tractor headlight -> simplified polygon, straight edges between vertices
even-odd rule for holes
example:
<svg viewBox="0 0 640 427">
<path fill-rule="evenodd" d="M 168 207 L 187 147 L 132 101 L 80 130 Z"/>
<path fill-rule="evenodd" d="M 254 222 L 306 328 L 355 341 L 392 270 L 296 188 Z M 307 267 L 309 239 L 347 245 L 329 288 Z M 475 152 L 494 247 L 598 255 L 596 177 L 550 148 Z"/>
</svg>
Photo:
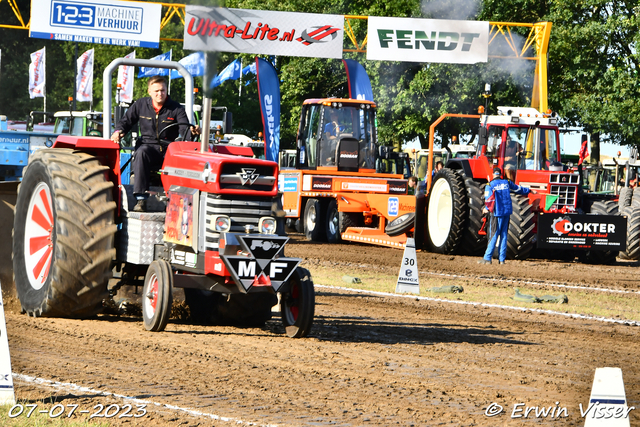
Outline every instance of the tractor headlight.
<svg viewBox="0 0 640 427">
<path fill-rule="evenodd" d="M 214 217 L 213 224 L 213 228 L 215 232 L 226 232 L 230 230 L 231 220 L 228 216 L 224 215 L 221 215 Z"/>
<path fill-rule="evenodd" d="M 260 234 L 276 234 L 276 221 L 274 218 L 270 217 L 264 217 L 259 219 L 258 230 Z"/>
</svg>

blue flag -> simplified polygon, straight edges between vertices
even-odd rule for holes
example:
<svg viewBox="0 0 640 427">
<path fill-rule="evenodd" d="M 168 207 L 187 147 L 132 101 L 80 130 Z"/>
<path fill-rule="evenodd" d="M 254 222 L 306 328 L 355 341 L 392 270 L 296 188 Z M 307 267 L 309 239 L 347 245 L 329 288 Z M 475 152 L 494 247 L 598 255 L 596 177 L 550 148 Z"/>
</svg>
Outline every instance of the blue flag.
<svg viewBox="0 0 640 427">
<path fill-rule="evenodd" d="M 346 69 L 349 89 L 349 97 L 352 99 L 356 99 L 374 101 L 371 84 L 368 76 L 363 66 L 356 61 L 349 59 L 342 59 Z"/>
<path fill-rule="evenodd" d="M 231 63 L 220 73 L 213 79 L 209 88 L 213 88 L 219 86 L 223 82 L 230 79 L 233 80 L 240 78 L 241 66 L 240 59 L 238 58 Z"/>
<path fill-rule="evenodd" d="M 137 76 L 137 78 L 151 77 L 157 75 L 164 76 L 168 76 L 170 70 L 165 68 L 156 68 L 140 67 Z M 151 58 L 151 60 L 170 61 L 171 59 L 171 51 L 164 53 L 155 57 Z"/>
<path fill-rule="evenodd" d="M 251 63 L 251 64 L 247 66 L 242 69 L 242 74 L 245 75 L 250 73 L 255 74 L 256 74 L 256 63 Z"/>
<path fill-rule="evenodd" d="M 200 51 L 187 56 L 182 59 L 178 62 L 185 67 L 190 74 L 195 77 L 204 75 L 205 62 L 204 53 Z M 184 77 L 176 70 L 171 70 L 171 79 L 182 78 Z"/>
<path fill-rule="evenodd" d="M 258 88 L 265 139 L 265 155 L 267 160 L 278 161 L 279 149 L 280 127 L 280 97 L 279 80 L 275 68 L 268 62 L 260 58 L 256 58 L 256 69 Z"/>
</svg>

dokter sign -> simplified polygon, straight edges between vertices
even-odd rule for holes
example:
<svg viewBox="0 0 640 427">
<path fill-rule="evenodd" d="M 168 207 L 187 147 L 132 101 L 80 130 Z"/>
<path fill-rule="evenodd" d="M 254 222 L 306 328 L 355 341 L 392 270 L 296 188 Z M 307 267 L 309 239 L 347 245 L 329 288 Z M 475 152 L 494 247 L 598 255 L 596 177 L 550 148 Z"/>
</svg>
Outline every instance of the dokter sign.
<svg viewBox="0 0 640 427">
<path fill-rule="evenodd" d="M 374 17 L 368 17 L 368 37 L 367 60 L 374 60 L 444 63 L 471 64 L 488 61 L 489 22 L 475 21 L 434 20 L 428 19 Z"/>
<path fill-rule="evenodd" d="M 32 0 L 32 11 L 39 11 L 31 15 L 30 37 L 66 41 L 136 47 L 159 48 L 161 11 L 162 5 L 158 3 L 129 2 L 113 0 L 107 1 L 96 0 L 91 2 L 67 0 Z"/>
</svg>

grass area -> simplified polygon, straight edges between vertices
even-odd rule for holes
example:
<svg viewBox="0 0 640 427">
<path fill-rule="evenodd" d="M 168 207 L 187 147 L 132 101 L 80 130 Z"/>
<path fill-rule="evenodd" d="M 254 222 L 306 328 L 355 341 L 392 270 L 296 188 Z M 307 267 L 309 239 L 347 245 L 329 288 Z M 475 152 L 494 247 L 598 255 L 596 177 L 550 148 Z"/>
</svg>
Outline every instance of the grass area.
<svg viewBox="0 0 640 427">
<path fill-rule="evenodd" d="M 0 426 L 22 427 L 108 427 L 110 424 L 103 419 L 89 419 L 90 414 L 82 414 L 74 413 L 70 419 L 68 416 L 73 408 L 71 405 L 65 405 L 61 403 L 53 403 L 48 399 L 45 401 L 19 401 L 14 405 L 0 405 Z M 39 413 L 39 411 L 48 411 L 45 413 Z"/>
<path fill-rule="evenodd" d="M 465 279 L 436 276 L 420 273 L 420 296 L 437 298 L 445 300 L 462 301 L 538 309 L 592 316 L 599 316 L 624 320 L 640 321 L 640 295 L 634 294 L 594 291 L 547 286 L 516 285 L 512 283 L 477 279 Z M 352 272 L 347 276 L 342 272 L 328 267 L 314 266 L 312 270 L 314 284 L 391 293 L 395 293 L 397 275 L 386 274 L 378 272 L 372 273 L 366 271 Z M 550 303 L 531 303 L 514 300 L 515 288 L 520 288 L 520 293 L 541 297 L 547 295 L 559 296 L 563 294 L 568 297 L 568 304 Z M 455 294 L 430 292 L 431 288 L 458 284 L 464 288 L 464 292 Z M 350 283 L 348 278 L 356 277 L 361 283 Z"/>
</svg>

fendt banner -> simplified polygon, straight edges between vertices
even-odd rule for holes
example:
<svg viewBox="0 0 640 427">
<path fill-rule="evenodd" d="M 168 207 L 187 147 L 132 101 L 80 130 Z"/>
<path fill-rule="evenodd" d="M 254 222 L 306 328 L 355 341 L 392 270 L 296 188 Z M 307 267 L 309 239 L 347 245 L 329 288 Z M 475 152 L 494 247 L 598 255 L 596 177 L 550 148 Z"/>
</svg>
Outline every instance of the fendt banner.
<svg viewBox="0 0 640 427">
<path fill-rule="evenodd" d="M 367 59 L 372 60 L 439 63 L 472 64 L 482 62 L 487 62 L 490 26 L 489 22 L 477 21 L 434 20 L 430 19 L 378 17 L 369 16 L 368 21 L 368 36 Z"/>
<path fill-rule="evenodd" d="M 32 10 L 39 13 L 32 13 L 30 28 L 30 37 L 66 41 L 136 47 L 159 48 L 160 25 L 162 9 L 162 5 L 158 3 L 129 2 L 114 0 L 95 0 L 91 2 L 67 0 L 32 0 Z"/>
<path fill-rule="evenodd" d="M 538 220 L 537 243 L 538 248 L 569 249 L 587 250 L 592 249 L 614 251 L 624 251 L 626 247 L 627 221 L 625 217 L 612 215 L 562 214 L 546 214 L 540 214 Z"/>
<path fill-rule="evenodd" d="M 344 19 L 343 15 L 316 14 L 237 9 L 186 5 L 185 12 L 184 49 L 209 51 L 326 58 L 342 58 L 343 49 Z"/>
</svg>

